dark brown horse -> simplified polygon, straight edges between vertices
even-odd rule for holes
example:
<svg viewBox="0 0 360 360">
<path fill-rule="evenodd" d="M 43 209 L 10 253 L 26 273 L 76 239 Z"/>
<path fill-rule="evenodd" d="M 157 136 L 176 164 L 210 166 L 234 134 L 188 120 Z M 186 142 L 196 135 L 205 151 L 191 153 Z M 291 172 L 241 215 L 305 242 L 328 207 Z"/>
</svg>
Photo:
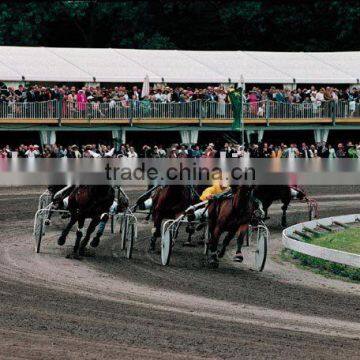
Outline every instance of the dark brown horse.
<svg viewBox="0 0 360 360">
<path fill-rule="evenodd" d="M 234 237 L 236 237 L 238 246 L 237 253 L 238 261 L 242 261 L 242 257 L 241 250 L 246 232 L 250 223 L 254 217 L 261 218 L 265 215 L 261 203 L 254 195 L 254 186 L 241 185 L 241 186 L 231 186 L 232 194 L 229 196 L 220 197 L 220 199 L 215 198 L 211 200 L 208 206 L 208 215 L 210 239 L 209 240 L 208 256 L 207 260 L 210 268 L 217 268 L 219 264 L 218 258 L 223 256 L 227 246 Z M 220 236 L 227 231 L 227 233 L 223 241 L 222 248 L 219 253 L 217 252 Z"/>
<path fill-rule="evenodd" d="M 268 218 L 268 210 L 271 205 L 274 201 L 280 200 L 282 203 L 282 214 L 281 223 L 282 227 L 287 227 L 287 215 L 286 213 L 291 200 L 294 199 L 302 200 L 307 199 L 305 191 L 298 187 L 294 187 L 286 185 L 260 185 L 255 187 L 254 195 L 262 202 L 263 208 L 265 212 L 265 217 Z"/>
<path fill-rule="evenodd" d="M 161 236 L 161 224 L 164 219 L 175 219 L 181 215 L 189 206 L 199 202 L 199 193 L 203 189 L 190 186 L 178 185 L 167 185 L 162 187 L 157 188 L 152 196 L 153 205 L 152 206 L 152 217 L 154 226 L 152 230 L 152 236 L 150 242 L 150 249 L 151 251 L 155 250 L 156 239 Z M 187 226 L 188 237 L 188 243 L 191 243 L 191 235 L 193 234 L 194 230 L 192 226 Z"/>
<path fill-rule="evenodd" d="M 107 222 L 109 218 L 109 210 L 115 199 L 115 191 L 112 186 L 104 185 L 99 186 L 79 186 L 75 187 L 69 196 L 68 206 L 68 210 L 71 214 L 69 222 L 64 230 L 58 240 L 58 245 L 64 245 L 66 238 L 74 224 L 78 222 L 78 228 L 76 234 L 76 240 L 73 252 L 75 258 L 83 256 L 91 235 L 99 224 L 98 230 L 90 245 L 93 247 L 97 247 L 103 234 Z M 128 205 L 124 199 L 118 199 L 118 212 L 123 211 Z M 84 238 L 82 240 L 83 234 L 82 229 L 87 218 L 91 219 Z"/>
</svg>

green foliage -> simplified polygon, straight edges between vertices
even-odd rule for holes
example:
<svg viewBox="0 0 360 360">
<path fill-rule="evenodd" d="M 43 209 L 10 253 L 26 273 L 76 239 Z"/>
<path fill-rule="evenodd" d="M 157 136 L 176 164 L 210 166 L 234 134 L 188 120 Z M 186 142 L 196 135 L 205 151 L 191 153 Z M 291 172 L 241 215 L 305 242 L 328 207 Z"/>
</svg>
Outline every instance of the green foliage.
<svg viewBox="0 0 360 360">
<path fill-rule="evenodd" d="M 231 0 L 226 2 L 218 0 L 200 1 L 177 0 L 171 1 L 129 1 L 113 2 L 79 1 L 29 2 L 9 2 L 0 4 L 0 45 L 65 46 L 93 47 L 162 48 L 225 50 L 241 49 L 250 50 L 302 51 L 360 50 L 360 41 L 356 31 L 360 28 L 360 3 L 356 2 L 315 0 L 311 2 L 301 1 L 288 2 L 245 0 Z"/>
<path fill-rule="evenodd" d="M 330 233 L 315 237 L 313 237 L 310 241 L 312 244 L 333 249 L 345 251 L 347 252 L 360 254 L 360 228 L 356 227 L 352 227 L 338 232 Z"/>
<path fill-rule="evenodd" d="M 300 261 L 301 265 L 315 269 L 321 273 L 330 273 L 339 276 L 343 277 L 348 278 L 353 281 L 360 282 L 360 269 L 328 261 L 314 257 L 309 256 L 295 251 L 288 251 L 291 257 Z"/>
</svg>

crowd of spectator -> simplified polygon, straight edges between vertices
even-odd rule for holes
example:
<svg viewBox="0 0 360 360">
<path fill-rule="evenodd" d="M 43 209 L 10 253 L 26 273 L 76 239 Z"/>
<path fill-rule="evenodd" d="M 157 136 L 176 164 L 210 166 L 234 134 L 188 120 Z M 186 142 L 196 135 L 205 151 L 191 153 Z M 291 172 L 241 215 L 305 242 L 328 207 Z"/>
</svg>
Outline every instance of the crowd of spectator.
<svg viewBox="0 0 360 360">
<path fill-rule="evenodd" d="M 39 102 L 51 100 L 60 100 L 77 105 L 89 102 L 107 103 L 112 101 L 121 102 L 124 106 L 128 105 L 130 100 L 137 101 L 147 101 L 161 103 L 168 103 L 173 102 L 180 103 L 198 100 L 225 103 L 229 102 L 227 86 L 209 86 L 205 87 L 189 86 L 168 86 L 164 84 L 159 84 L 152 86 L 147 94 L 142 94 L 142 89 L 137 86 L 127 87 L 122 85 L 111 87 L 90 86 L 90 85 L 80 87 L 64 85 L 61 86 L 55 85 L 51 87 L 38 85 L 37 84 L 28 86 L 20 85 L 16 88 L 0 83 L 0 102 L 12 103 L 13 102 Z M 255 86 L 245 92 L 244 97 L 248 103 L 258 102 L 268 100 L 279 102 L 298 103 L 308 102 L 320 104 L 325 101 L 350 101 L 360 102 L 360 89 L 355 87 L 351 88 L 341 89 L 330 86 L 317 88 L 314 86 L 299 88 L 294 90 L 279 88 L 273 86 L 266 88 L 260 88 Z"/>
<path fill-rule="evenodd" d="M 165 148 L 161 145 L 156 145 L 150 146 L 145 144 L 140 149 L 136 149 L 128 144 L 123 144 L 116 148 L 113 146 L 103 144 L 75 145 L 70 146 L 54 145 L 46 145 L 43 147 L 36 145 L 26 145 L 22 144 L 13 151 L 8 145 L 0 148 L 0 158 L 9 158 L 15 156 L 22 158 L 61 158 L 65 157 L 70 158 L 113 158 L 117 157 L 140 158 L 213 158 L 221 157 L 234 158 L 246 157 L 255 158 L 360 158 L 360 143 L 355 144 L 350 141 L 346 143 L 339 143 L 334 147 L 330 144 L 324 143 L 312 144 L 308 144 L 304 142 L 298 145 L 294 143 L 288 145 L 284 143 L 277 145 L 265 143 L 254 144 L 244 147 L 238 144 L 226 143 L 222 146 L 216 146 L 212 143 L 201 145 L 197 144 L 190 146 L 183 144 L 173 144 L 170 148 Z"/>
<path fill-rule="evenodd" d="M 186 117 L 195 118 L 203 116 L 208 118 L 221 117 L 232 118 L 231 106 L 225 107 L 230 101 L 228 96 L 230 88 L 226 86 L 189 87 L 185 86 L 168 86 L 164 84 L 158 84 L 151 87 L 145 92 L 138 86 L 127 87 L 122 85 L 111 87 L 90 86 L 90 85 L 79 87 L 66 85 L 49 87 L 37 85 L 31 85 L 27 87 L 20 85 L 16 88 L 2 84 L 0 88 L 0 117 L 51 118 L 126 118 L 136 117 L 143 118 L 149 117 L 182 118 Z M 339 117 L 348 117 L 359 116 L 360 89 L 355 87 L 343 89 L 329 86 L 317 88 L 313 86 L 300 88 L 293 90 L 271 86 L 266 88 L 253 87 L 244 92 L 243 99 L 245 105 L 243 109 L 244 117 L 264 118 L 266 116 L 275 118 L 288 117 L 298 118 L 319 117 L 330 117 L 335 114 Z M 185 106 L 164 107 L 160 104 L 189 104 Z M 195 101 L 199 101 L 205 106 L 191 106 Z M 56 104 L 52 102 L 43 103 L 52 100 L 57 100 Z"/>
</svg>

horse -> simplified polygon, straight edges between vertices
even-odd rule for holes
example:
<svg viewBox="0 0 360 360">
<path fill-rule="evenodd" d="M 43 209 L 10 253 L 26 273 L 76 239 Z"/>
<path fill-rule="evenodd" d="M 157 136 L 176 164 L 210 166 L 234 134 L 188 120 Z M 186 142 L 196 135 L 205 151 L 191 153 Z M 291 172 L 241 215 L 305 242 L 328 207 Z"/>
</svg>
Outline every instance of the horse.
<svg viewBox="0 0 360 360">
<path fill-rule="evenodd" d="M 215 198 L 209 201 L 208 208 L 208 220 L 210 237 L 207 258 L 207 263 L 210 268 L 217 268 L 219 265 L 219 259 L 225 255 L 226 248 L 232 239 L 236 236 L 238 249 L 236 261 L 242 261 L 243 259 L 241 252 L 242 245 L 249 226 L 253 218 L 262 218 L 265 214 L 262 207 L 261 201 L 254 196 L 254 186 L 241 185 L 237 186 L 232 185 L 230 193 L 220 197 L 219 199 Z M 218 253 L 218 244 L 221 234 L 227 232 L 222 244 L 222 248 Z"/>
<path fill-rule="evenodd" d="M 67 210 L 70 212 L 70 220 L 58 239 L 58 245 L 64 245 L 68 234 L 75 223 L 78 222 L 78 228 L 76 232 L 76 239 L 72 257 L 77 258 L 84 256 L 86 247 L 92 234 L 99 224 L 98 230 L 91 242 L 89 246 L 96 248 L 99 244 L 101 236 L 103 235 L 106 224 L 109 218 L 109 211 L 115 199 L 115 191 L 113 187 L 108 185 L 90 186 L 76 186 L 70 194 L 69 197 Z M 117 211 L 122 213 L 128 206 L 128 200 L 118 192 L 118 204 Z M 84 238 L 82 240 L 83 234 L 82 229 L 87 218 L 91 219 Z"/>
<path fill-rule="evenodd" d="M 282 211 L 281 226 L 285 228 L 287 225 L 287 214 L 286 214 L 289 204 L 292 199 L 305 200 L 309 201 L 306 194 L 302 188 L 285 185 L 259 185 L 255 187 L 254 194 L 262 203 L 265 214 L 265 218 L 269 220 L 268 214 L 268 210 L 271 205 L 274 201 L 279 200 L 282 202 Z"/>
<path fill-rule="evenodd" d="M 154 252 L 157 238 L 161 236 L 161 224 L 164 219 L 175 219 L 184 213 L 184 212 L 189 206 L 199 202 L 199 193 L 202 188 L 196 188 L 192 186 L 176 185 L 167 185 L 162 187 L 158 187 L 154 192 L 152 196 L 152 217 L 153 223 L 152 236 L 150 242 L 150 250 Z M 186 230 L 188 234 L 188 240 L 186 244 L 191 244 L 191 237 L 195 230 L 190 223 Z"/>
</svg>

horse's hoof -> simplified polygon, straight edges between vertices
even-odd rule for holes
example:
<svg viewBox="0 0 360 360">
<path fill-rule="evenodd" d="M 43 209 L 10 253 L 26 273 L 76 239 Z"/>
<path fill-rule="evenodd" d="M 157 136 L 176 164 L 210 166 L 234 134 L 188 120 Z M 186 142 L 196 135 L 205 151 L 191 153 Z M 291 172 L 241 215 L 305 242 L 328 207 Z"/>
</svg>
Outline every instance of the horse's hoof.
<svg viewBox="0 0 360 360">
<path fill-rule="evenodd" d="M 63 246 L 65 244 L 66 238 L 66 237 L 61 236 L 59 237 L 57 242 L 59 246 Z"/>
<path fill-rule="evenodd" d="M 94 237 L 90 244 L 90 246 L 94 248 L 98 247 L 100 240 L 100 238 L 96 236 L 97 237 Z"/>
<path fill-rule="evenodd" d="M 151 238 L 149 246 L 149 250 L 150 252 L 154 252 L 156 248 L 156 239 Z"/>
<path fill-rule="evenodd" d="M 225 256 L 226 249 L 222 248 L 218 253 L 218 258 L 223 258 L 224 254 Z"/>
<path fill-rule="evenodd" d="M 216 254 L 211 254 L 208 258 L 207 262 L 207 266 L 212 269 L 215 269 L 219 267 L 219 263 L 217 254 L 215 253 Z"/>
<path fill-rule="evenodd" d="M 80 254 L 76 253 L 74 254 L 73 255 L 73 259 L 77 260 L 81 260 L 81 254 L 79 253 Z"/>
<path fill-rule="evenodd" d="M 239 263 L 243 262 L 243 258 L 244 260 L 242 253 L 238 253 L 233 257 L 233 261 L 236 262 L 241 262 Z"/>
<path fill-rule="evenodd" d="M 209 269 L 217 269 L 219 266 L 219 262 L 208 262 L 208 264 L 207 264 Z"/>
</svg>

